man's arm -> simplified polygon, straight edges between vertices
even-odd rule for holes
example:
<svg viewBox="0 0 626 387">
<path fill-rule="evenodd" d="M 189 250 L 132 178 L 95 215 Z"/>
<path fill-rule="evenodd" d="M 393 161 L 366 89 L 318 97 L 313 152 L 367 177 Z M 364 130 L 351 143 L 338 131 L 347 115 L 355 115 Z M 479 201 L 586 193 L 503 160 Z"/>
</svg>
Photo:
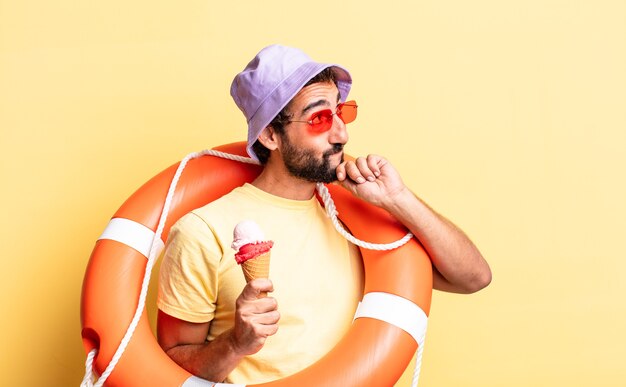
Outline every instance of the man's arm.
<svg viewBox="0 0 626 387">
<path fill-rule="evenodd" d="M 473 293 L 487 286 L 491 280 L 491 272 L 489 266 L 477 248 L 465 234 L 450 221 L 433 210 L 408 189 L 395 169 L 385 158 L 370 154 L 367 158 L 360 157 L 353 161 L 346 161 L 338 166 L 337 175 L 339 182 L 356 196 L 385 209 L 406 226 L 419 240 L 429 255 L 434 266 L 433 275 L 433 287 L 440 290 L 459 293 Z"/>
<path fill-rule="evenodd" d="M 208 380 L 222 382 L 245 356 L 258 352 L 263 346 L 267 338 L 277 332 L 279 316 L 276 300 L 270 297 L 257 298 L 260 292 L 271 292 L 273 288 L 271 282 L 266 279 L 258 279 L 250 282 L 244 288 L 236 303 L 235 323 L 233 328 L 225 332 L 210 342 L 206 341 L 210 323 L 192 323 L 178 319 L 159 310 L 157 322 L 157 333 L 159 344 L 168 355 L 178 364 L 191 373 Z"/>
</svg>

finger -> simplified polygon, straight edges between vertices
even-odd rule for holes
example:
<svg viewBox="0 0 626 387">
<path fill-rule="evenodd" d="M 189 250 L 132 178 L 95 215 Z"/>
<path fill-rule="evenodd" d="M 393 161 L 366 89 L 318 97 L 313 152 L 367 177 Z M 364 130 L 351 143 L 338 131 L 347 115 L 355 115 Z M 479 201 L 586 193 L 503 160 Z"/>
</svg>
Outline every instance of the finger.
<svg viewBox="0 0 626 387">
<path fill-rule="evenodd" d="M 380 167 L 383 165 L 385 160 L 380 156 L 372 154 L 371 154 L 367 156 L 367 163 L 369 167 L 369 169 L 373 172 L 376 177 L 379 177 L 381 173 Z"/>
<path fill-rule="evenodd" d="M 340 163 L 336 169 L 337 180 L 340 181 L 340 182 L 345 180 L 346 174 L 345 168 L 346 162 L 345 160 L 344 162 Z"/>
<path fill-rule="evenodd" d="M 358 168 L 361 174 L 366 180 L 371 181 L 369 182 L 375 181 L 376 178 L 373 172 L 370 168 L 367 159 L 363 158 L 364 157 L 359 157 L 356 161 L 357 168 Z"/>
<path fill-rule="evenodd" d="M 256 328 L 256 334 L 262 337 L 266 337 L 274 335 L 278 330 L 279 326 L 278 324 L 270 324 L 266 325 L 258 325 Z"/>
<path fill-rule="evenodd" d="M 351 161 L 346 163 L 346 173 L 349 178 L 353 181 L 359 184 L 364 183 L 366 180 L 364 176 L 361 173 L 355 162 Z"/>
<path fill-rule="evenodd" d="M 254 307 L 253 312 L 260 314 L 267 313 L 272 311 L 276 311 L 278 308 L 278 304 L 275 298 L 271 297 L 259 298 L 261 299 L 254 300 Z"/>
<path fill-rule="evenodd" d="M 273 313 L 278 312 L 276 300 L 272 298 L 265 298 L 263 299 L 259 299 L 237 302 L 235 314 L 238 319 L 252 323 L 269 313 Z"/>
<path fill-rule="evenodd" d="M 253 286 L 257 289 L 258 289 L 259 293 L 263 292 L 267 293 L 268 292 L 274 292 L 273 283 L 270 279 L 266 278 L 258 278 L 254 280 L 253 279 L 254 283 Z"/>
<path fill-rule="evenodd" d="M 257 316 L 251 324 L 250 327 L 250 331 L 257 340 L 268 336 L 273 334 L 277 332 L 278 328 L 278 324 L 276 320 L 272 322 L 276 318 L 275 314 L 271 316 Z"/>
<path fill-rule="evenodd" d="M 255 322 L 265 325 L 270 325 L 277 324 L 280 319 L 280 313 L 276 310 L 274 310 L 269 312 L 258 315 L 255 319 Z"/>
<path fill-rule="evenodd" d="M 257 299 L 262 292 L 270 292 L 274 290 L 271 280 L 264 278 L 259 278 L 248 282 L 242 291 L 240 297 L 244 300 L 248 301 Z"/>
</svg>

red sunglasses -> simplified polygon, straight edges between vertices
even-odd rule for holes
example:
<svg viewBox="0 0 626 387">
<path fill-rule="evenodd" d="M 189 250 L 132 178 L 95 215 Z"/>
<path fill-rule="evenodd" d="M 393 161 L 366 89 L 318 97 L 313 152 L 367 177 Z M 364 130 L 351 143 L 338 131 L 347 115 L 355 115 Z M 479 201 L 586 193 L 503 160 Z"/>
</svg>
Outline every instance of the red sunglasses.
<svg viewBox="0 0 626 387">
<path fill-rule="evenodd" d="M 287 122 L 303 122 L 309 124 L 311 132 L 318 133 L 322 133 L 331 129 L 333 122 L 333 116 L 336 115 L 346 124 L 353 122 L 356 118 L 357 114 L 357 106 L 356 101 L 352 100 L 338 105 L 335 112 L 330 109 L 326 109 L 318 111 L 312 114 L 309 120 L 303 121 L 293 120 Z"/>
</svg>

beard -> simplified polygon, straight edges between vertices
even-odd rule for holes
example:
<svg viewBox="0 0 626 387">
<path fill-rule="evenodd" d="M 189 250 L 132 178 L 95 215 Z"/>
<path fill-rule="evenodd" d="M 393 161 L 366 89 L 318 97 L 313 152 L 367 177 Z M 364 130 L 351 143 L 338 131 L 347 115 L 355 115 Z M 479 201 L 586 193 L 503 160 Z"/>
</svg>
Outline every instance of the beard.
<svg viewBox="0 0 626 387">
<path fill-rule="evenodd" d="M 330 165 L 330 157 L 343 151 L 343 144 L 335 144 L 328 150 L 323 153 L 321 159 L 316 157 L 311 150 L 301 149 L 295 146 L 288 140 L 287 136 L 284 136 L 283 161 L 287 169 L 293 176 L 312 182 L 330 183 L 337 180 L 336 169 L 337 165 L 333 166 Z M 342 153 L 340 163 L 343 162 L 343 155 Z"/>
</svg>

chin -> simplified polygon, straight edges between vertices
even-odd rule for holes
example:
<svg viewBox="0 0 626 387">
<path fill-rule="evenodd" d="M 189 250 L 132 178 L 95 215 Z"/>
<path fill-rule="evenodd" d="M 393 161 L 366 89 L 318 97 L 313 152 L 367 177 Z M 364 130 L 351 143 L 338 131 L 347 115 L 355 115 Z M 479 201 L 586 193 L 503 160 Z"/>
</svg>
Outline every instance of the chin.
<svg viewBox="0 0 626 387">
<path fill-rule="evenodd" d="M 332 160 L 333 159 L 337 158 L 336 165 L 334 166 L 335 168 L 344 161 L 344 153 L 342 152 L 338 153 L 330 156 Z"/>
</svg>

